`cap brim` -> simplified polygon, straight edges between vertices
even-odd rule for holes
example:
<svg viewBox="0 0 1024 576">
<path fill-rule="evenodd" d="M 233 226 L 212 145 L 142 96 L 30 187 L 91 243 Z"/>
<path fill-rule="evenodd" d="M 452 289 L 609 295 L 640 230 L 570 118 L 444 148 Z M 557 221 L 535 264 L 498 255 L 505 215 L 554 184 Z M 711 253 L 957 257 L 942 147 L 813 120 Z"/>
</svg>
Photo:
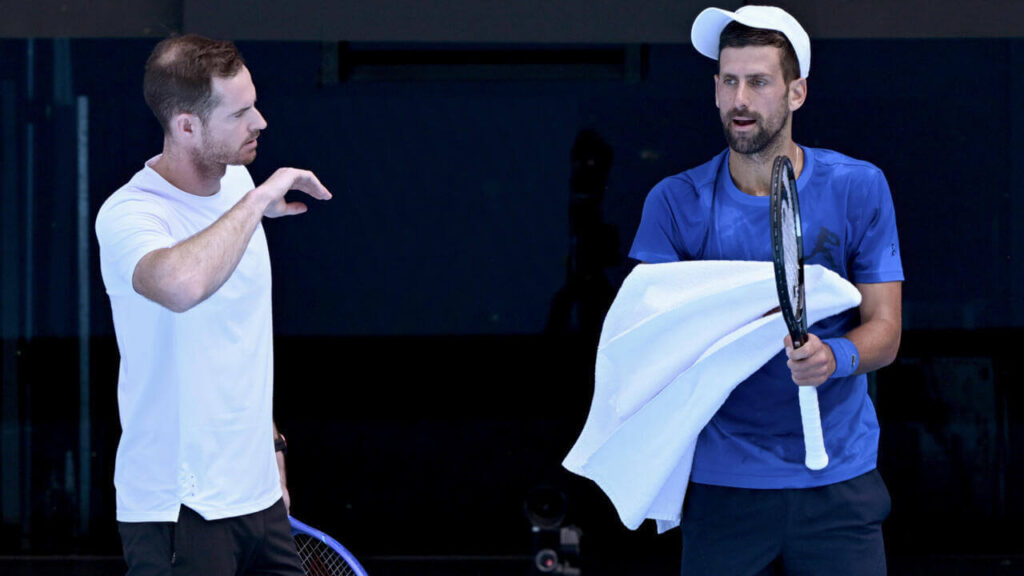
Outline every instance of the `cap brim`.
<svg viewBox="0 0 1024 576">
<path fill-rule="evenodd" d="M 691 41 L 695 49 L 701 54 L 718 61 L 720 36 L 723 29 L 732 21 L 737 19 L 735 13 L 717 8 L 707 8 L 697 16 L 691 29 Z"/>
</svg>

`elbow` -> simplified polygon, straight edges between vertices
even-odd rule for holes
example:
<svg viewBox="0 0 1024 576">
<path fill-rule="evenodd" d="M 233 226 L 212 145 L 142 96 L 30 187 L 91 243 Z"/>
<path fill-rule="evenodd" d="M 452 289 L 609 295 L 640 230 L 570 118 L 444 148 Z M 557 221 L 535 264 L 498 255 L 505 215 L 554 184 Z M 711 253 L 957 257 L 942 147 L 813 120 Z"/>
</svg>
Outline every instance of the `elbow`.
<svg viewBox="0 0 1024 576">
<path fill-rule="evenodd" d="M 893 329 L 893 334 L 882 358 L 882 366 L 887 366 L 893 363 L 897 359 L 901 341 L 901 328 L 897 326 Z"/>
<path fill-rule="evenodd" d="M 891 364 L 896 360 L 898 353 L 898 345 L 890 350 L 881 360 L 881 367 L 889 366 Z"/>
<path fill-rule="evenodd" d="M 163 302 L 159 301 L 156 302 L 172 312 L 180 314 L 186 312 L 195 306 L 195 303 L 178 299 L 164 301 Z"/>
<path fill-rule="evenodd" d="M 156 302 L 175 313 L 183 313 L 192 309 L 206 299 L 207 295 L 202 287 L 186 283 L 173 290 L 171 290 L 165 293 L 165 297 Z"/>
<path fill-rule="evenodd" d="M 136 292 L 151 301 L 174 313 L 185 313 L 206 299 L 206 295 L 201 287 L 185 282 L 173 285 L 162 284 L 158 286 L 145 286 L 136 284 L 135 288 Z"/>
<path fill-rule="evenodd" d="M 132 285 L 136 293 L 157 304 L 175 313 L 182 313 L 191 309 L 206 299 L 210 294 L 208 283 L 196 271 L 194 266 L 189 266 L 167 256 L 168 252 L 164 249 L 152 252 L 143 257 L 137 265 L 132 277 Z"/>
</svg>

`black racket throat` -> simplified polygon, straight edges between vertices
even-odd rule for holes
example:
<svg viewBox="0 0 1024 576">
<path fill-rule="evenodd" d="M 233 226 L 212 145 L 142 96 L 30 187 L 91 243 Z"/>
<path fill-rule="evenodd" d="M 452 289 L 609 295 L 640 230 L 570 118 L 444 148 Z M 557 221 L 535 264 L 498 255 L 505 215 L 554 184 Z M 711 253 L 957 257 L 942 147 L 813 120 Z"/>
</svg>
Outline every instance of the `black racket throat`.
<svg viewBox="0 0 1024 576">
<path fill-rule="evenodd" d="M 802 230 L 795 174 L 791 161 L 788 157 L 781 155 L 775 158 L 772 171 L 770 199 L 770 216 L 773 260 L 777 290 L 782 314 L 790 334 L 795 349 L 807 342 L 807 329 L 805 313 Z"/>
</svg>

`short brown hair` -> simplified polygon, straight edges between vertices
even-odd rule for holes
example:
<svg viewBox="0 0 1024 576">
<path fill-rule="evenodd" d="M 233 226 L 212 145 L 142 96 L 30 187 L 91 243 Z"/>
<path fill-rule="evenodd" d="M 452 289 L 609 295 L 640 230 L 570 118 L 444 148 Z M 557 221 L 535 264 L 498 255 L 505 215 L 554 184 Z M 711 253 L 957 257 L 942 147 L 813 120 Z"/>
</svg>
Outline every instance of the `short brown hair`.
<svg viewBox="0 0 1024 576">
<path fill-rule="evenodd" d="M 205 123 L 216 104 L 212 91 L 212 77 L 232 78 L 245 64 L 239 51 L 232 42 L 214 40 L 193 34 L 166 38 L 156 46 L 146 63 L 143 88 L 145 100 L 165 130 L 169 129 L 171 119 L 177 114 L 184 112 L 194 114 Z"/>
<path fill-rule="evenodd" d="M 754 28 L 741 24 L 734 20 L 727 25 L 720 34 L 719 47 L 719 55 L 724 48 L 730 47 L 737 48 L 748 46 L 773 46 L 781 49 L 781 64 L 784 80 L 788 83 L 800 77 L 800 70 L 799 61 L 792 45 L 784 34 L 775 30 Z"/>
</svg>

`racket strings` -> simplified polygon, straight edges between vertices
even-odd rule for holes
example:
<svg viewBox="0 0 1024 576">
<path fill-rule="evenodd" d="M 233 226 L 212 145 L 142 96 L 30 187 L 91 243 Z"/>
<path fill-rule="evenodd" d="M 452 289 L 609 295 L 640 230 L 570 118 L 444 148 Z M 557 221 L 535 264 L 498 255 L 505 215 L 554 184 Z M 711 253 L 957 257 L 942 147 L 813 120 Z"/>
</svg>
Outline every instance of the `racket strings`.
<svg viewBox="0 0 1024 576">
<path fill-rule="evenodd" d="M 789 295 L 795 312 L 799 309 L 801 304 L 798 300 L 799 292 L 799 257 L 796 244 L 797 240 L 794 234 L 783 234 L 783 244 L 784 262 L 787 286 Z M 784 204 L 782 212 L 782 224 L 785 230 L 791 230 L 795 223 L 791 204 Z"/>
<path fill-rule="evenodd" d="M 304 534 L 295 534 L 295 541 L 302 565 L 307 575 L 312 576 L 356 576 L 355 572 L 341 555 L 325 543 L 320 540 Z"/>
<path fill-rule="evenodd" d="M 795 317 L 800 318 L 804 311 L 804 294 L 801 288 L 801 273 L 800 251 L 797 243 L 799 236 L 797 217 L 792 195 L 787 181 L 783 189 L 780 217 L 781 228 L 784 232 L 781 236 L 783 248 L 783 259 L 785 271 L 785 278 L 792 309 Z"/>
</svg>

